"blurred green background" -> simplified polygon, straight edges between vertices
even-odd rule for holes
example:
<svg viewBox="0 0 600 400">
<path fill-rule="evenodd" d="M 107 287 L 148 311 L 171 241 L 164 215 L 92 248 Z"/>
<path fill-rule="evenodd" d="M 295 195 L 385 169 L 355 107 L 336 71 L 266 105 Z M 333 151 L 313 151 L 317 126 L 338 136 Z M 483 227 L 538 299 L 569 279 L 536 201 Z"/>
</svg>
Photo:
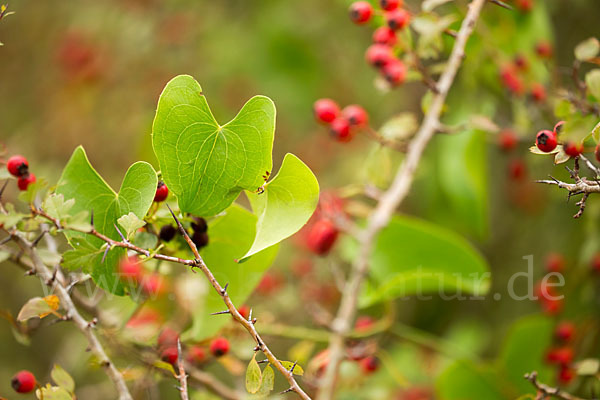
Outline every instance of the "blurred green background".
<svg viewBox="0 0 600 400">
<path fill-rule="evenodd" d="M 165 83 L 177 74 L 190 74 L 199 81 L 219 122 L 231 119 L 248 98 L 259 93 L 273 98 L 278 111 L 274 158 L 275 170 L 288 150 L 294 152 L 314 170 L 324 190 L 363 181 L 372 145 L 364 136 L 349 144 L 336 144 L 312 118 L 311 104 L 320 97 L 332 97 L 342 105 L 358 103 L 366 108 L 375 127 L 401 111 L 419 112 L 423 86 L 413 82 L 398 90 L 382 94 L 373 84 L 375 74 L 364 61 L 364 51 L 371 41 L 371 29 L 352 25 L 347 16 L 348 1 L 316 0 L 291 1 L 273 0 L 124 0 L 53 2 L 13 0 L 8 7 L 17 13 L 0 22 L 0 120 L 0 139 L 12 153 L 26 154 L 35 173 L 54 183 L 76 145 L 84 145 L 92 163 L 114 188 L 118 186 L 128 165 L 143 158 L 157 166 L 151 147 L 150 130 L 158 97 Z M 581 269 L 595 247 L 581 248 L 585 236 L 594 231 L 600 210 L 597 199 L 591 198 L 584 219 L 574 222 L 575 205 L 564 202 L 564 194 L 555 189 L 526 184 L 517 188 L 507 177 L 507 159 L 494 147 L 495 139 L 487 138 L 471 157 L 485 156 L 486 169 L 483 173 L 485 228 L 473 230 L 450 210 L 446 217 L 440 205 L 445 199 L 430 185 L 442 185 L 427 178 L 437 167 L 435 157 L 426 158 L 406 210 L 450 227 L 474 240 L 492 266 L 494 289 L 502 290 L 511 273 L 525 269 L 524 255 L 533 254 L 537 269 L 550 248 L 565 253 L 571 269 Z M 495 355 L 510 323 L 520 316 L 536 311 L 536 304 L 486 300 L 478 302 L 404 301 L 398 319 L 442 336 L 459 321 L 477 325 L 477 331 L 486 333 L 482 355 Z M 55 361 L 83 367 L 86 363 L 71 348 L 86 347 L 80 335 L 65 324 L 57 324 L 39 331 L 28 348 L 15 343 L 8 323 L 0 323 L 0 396 L 9 394 L 9 378 L 17 368 L 29 368 L 44 376 Z M 596 0 L 547 0 L 558 66 L 570 66 L 574 45 L 597 32 L 600 3 Z M 0 282 L 0 308 L 16 313 L 29 297 L 40 294 L 39 281 L 23 278 L 21 271 L 4 262 Z M 529 164 L 528 180 L 546 177 L 549 172 L 565 175 L 561 167 L 553 168 L 548 160 L 532 159 L 528 153 L 526 143 L 518 151 Z M 102 372 L 86 377 L 86 385 L 105 381 Z M 467 92 L 460 93 L 466 103 L 475 101 Z M 16 197 L 15 188 L 9 188 L 7 197 Z M 285 262 L 274 267 L 287 272 Z M 434 143 L 432 153 L 444 142 Z M 303 322 L 288 316 L 295 325 Z"/>
</svg>

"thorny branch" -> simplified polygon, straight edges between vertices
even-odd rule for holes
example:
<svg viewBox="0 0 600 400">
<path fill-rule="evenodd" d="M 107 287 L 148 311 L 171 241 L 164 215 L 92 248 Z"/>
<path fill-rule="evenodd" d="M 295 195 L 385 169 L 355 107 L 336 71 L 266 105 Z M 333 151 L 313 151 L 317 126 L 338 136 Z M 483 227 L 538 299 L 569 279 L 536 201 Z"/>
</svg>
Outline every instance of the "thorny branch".
<svg viewBox="0 0 600 400">
<path fill-rule="evenodd" d="M 228 284 L 221 286 L 203 260 L 199 253 L 197 248 L 178 219 L 173 211 L 169 208 L 182 236 L 183 236 L 194 255 L 195 259 L 189 260 L 158 254 L 153 255 L 154 258 L 177 263 L 200 269 L 204 274 L 217 293 L 221 296 L 227 308 L 228 313 L 240 324 L 244 327 L 253 338 L 257 344 L 255 351 L 262 351 L 269 361 L 286 379 L 290 386 L 288 391 L 297 393 L 299 397 L 305 400 L 311 399 L 302 389 L 296 381 L 292 373 L 283 366 L 271 351 L 261 337 L 255 327 L 256 319 L 247 320 L 240 314 L 227 293 L 227 288 Z M 134 245 L 127 241 L 116 241 L 97 231 L 92 225 L 92 229 L 88 231 L 79 231 L 95 236 L 106 242 L 108 246 L 115 247 L 122 247 L 150 257 L 150 252 L 147 250 Z M 32 208 L 32 214 L 41 216 L 46 219 L 59 229 L 63 229 L 59 220 L 51 216 L 41 209 Z"/>
<path fill-rule="evenodd" d="M 582 155 L 575 158 L 575 166 L 573 170 L 567 168 L 574 182 L 575 183 L 567 183 L 550 176 L 551 179 L 545 180 L 537 180 L 536 183 L 555 185 L 562 189 L 568 190 L 568 200 L 573 196 L 582 194 L 582 199 L 575 204 L 580 207 L 578 211 L 574 216 L 574 218 L 579 218 L 582 216 L 586 206 L 586 202 L 590 194 L 596 193 L 600 193 L 600 181 L 598 181 L 600 170 L 588 159 Z M 589 169 L 597 176 L 592 180 L 579 176 L 579 162 L 580 158 L 584 162 Z"/>
<path fill-rule="evenodd" d="M 551 387 L 538 381 L 537 377 L 537 373 L 538 372 L 534 371 L 525 375 L 525 379 L 531 382 L 534 387 L 538 390 L 538 393 L 535 400 L 544 400 L 550 398 L 556 398 L 564 400 L 585 400 L 581 398 L 570 394 L 558 388 Z"/>
<path fill-rule="evenodd" d="M 318 397 L 319 399 L 328 400 L 333 398 L 339 365 L 345 353 L 344 348 L 344 342 L 351 329 L 351 324 L 354 318 L 358 296 L 363 281 L 368 272 L 370 255 L 374 240 L 379 231 L 387 225 L 395 210 L 404 199 L 408 193 L 412 183 L 415 171 L 421 159 L 423 152 L 439 126 L 439 119 L 448 93 L 464 57 L 466 43 L 473 31 L 477 20 L 486 0 L 473 0 L 469 5 L 469 10 L 456 37 L 456 41 L 446 67 L 437 84 L 438 93 L 434 94 L 430 108 L 413 140 L 409 144 L 406 159 L 399 169 L 393 182 L 389 188 L 381 197 L 366 229 L 361 236 L 361 246 L 359 254 L 354 263 L 351 275 L 343 294 L 336 318 L 333 322 L 329 350 L 329 360 Z"/>
</svg>

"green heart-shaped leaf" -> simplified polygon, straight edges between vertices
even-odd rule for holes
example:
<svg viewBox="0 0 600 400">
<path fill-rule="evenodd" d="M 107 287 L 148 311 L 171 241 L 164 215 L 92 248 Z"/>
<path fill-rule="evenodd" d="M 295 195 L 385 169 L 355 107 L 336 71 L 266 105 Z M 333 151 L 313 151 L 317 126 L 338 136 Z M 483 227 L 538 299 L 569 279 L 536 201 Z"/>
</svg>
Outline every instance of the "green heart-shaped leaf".
<svg viewBox="0 0 600 400">
<path fill-rule="evenodd" d="M 118 194 L 107 184 L 91 165 L 83 148 L 78 146 L 65 168 L 59 181 L 56 193 L 63 195 L 65 200 L 75 199 L 75 203 L 69 210 L 69 214 L 73 216 L 85 211 L 94 213 L 94 226 L 97 231 L 119 241 L 120 237 L 115 228 L 118 218 L 131 212 L 140 219 L 144 218 L 153 201 L 157 185 L 157 176 L 152 166 L 145 162 L 136 162 L 127 171 Z M 103 241 L 95 237 L 77 233 L 69 232 L 67 237 L 74 248 L 81 253 L 86 247 L 90 253 L 90 264 L 80 266 L 89 270 L 95 282 L 104 289 L 117 294 L 124 294 L 117 272 L 118 260 L 125 254 L 125 250 L 121 248 L 110 250 L 102 263 L 102 254 L 98 250 L 104 245 Z"/>
<path fill-rule="evenodd" d="M 253 97 L 246 103 L 236 117 L 225 125 L 220 125 L 214 117 L 202 92 L 201 85 L 190 76 L 182 75 L 174 78 L 167 84 L 160 97 L 152 131 L 153 148 L 159 161 L 163 179 L 169 188 L 177 197 L 181 211 L 201 216 L 212 216 L 226 209 L 236 198 L 242 190 L 256 191 L 264 183 L 263 176 L 271 171 L 275 120 L 275 106 L 269 98 L 262 96 Z"/>
<path fill-rule="evenodd" d="M 315 210 L 319 199 L 319 184 L 311 170 L 295 155 L 288 153 L 285 157 L 277 176 L 266 185 L 263 193 L 247 193 L 254 212 L 258 217 L 256 237 L 250 250 L 244 255 L 244 259 L 287 238 L 297 232 L 309 219 Z"/>
</svg>

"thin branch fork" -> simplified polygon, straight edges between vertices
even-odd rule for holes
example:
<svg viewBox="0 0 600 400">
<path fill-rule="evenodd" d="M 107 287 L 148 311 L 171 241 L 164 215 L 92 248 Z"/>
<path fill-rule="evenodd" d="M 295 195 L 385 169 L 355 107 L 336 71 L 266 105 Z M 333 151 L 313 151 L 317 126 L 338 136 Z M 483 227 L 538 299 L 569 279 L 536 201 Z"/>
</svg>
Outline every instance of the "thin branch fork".
<svg viewBox="0 0 600 400">
<path fill-rule="evenodd" d="M 367 226 L 359 253 L 353 265 L 351 276 L 342 297 L 336 318 L 333 322 L 329 348 L 330 359 L 323 379 L 321 383 L 321 388 L 317 399 L 328 400 L 333 398 L 335 389 L 335 383 L 340 362 L 345 355 L 344 344 L 346 338 L 351 329 L 351 324 L 355 315 L 357 301 L 361 286 L 369 268 L 369 259 L 375 238 L 379 231 L 387 225 L 394 212 L 407 195 L 411 187 L 415 172 L 425 149 L 439 126 L 439 120 L 446 98 L 465 55 L 465 47 L 468 39 L 472 33 L 481 11 L 487 0 L 473 0 L 469 5 L 469 9 L 459 31 L 446 67 L 441 76 L 437 85 L 438 93 L 434 95 L 430 108 L 413 140 L 410 142 L 405 160 L 399 169 L 390 187 L 382 196 Z"/>
<path fill-rule="evenodd" d="M 62 306 L 66 311 L 66 317 L 73 322 L 86 338 L 91 352 L 100 360 L 100 364 L 114 384 L 118 393 L 118 400 L 133 400 L 122 375 L 109 358 L 100 342 L 92 330 L 95 324 L 87 321 L 82 317 L 74 304 L 68 291 L 59 280 L 55 278 L 54 272 L 49 269 L 41 260 L 35 248 L 21 234 L 13 232 L 9 232 L 12 238 L 24 251 L 29 257 L 33 265 L 33 273 L 39 276 L 46 282 L 53 286 Z"/>
<path fill-rule="evenodd" d="M 564 391 L 559 388 L 552 387 L 538 381 L 538 376 L 536 371 L 530 372 L 532 373 L 525 374 L 525 379 L 532 383 L 532 384 L 538 391 L 538 396 L 540 396 L 535 399 L 543 400 L 552 397 L 564 400 L 584 400 L 584 399 L 573 395 L 568 393 Z"/>
</svg>

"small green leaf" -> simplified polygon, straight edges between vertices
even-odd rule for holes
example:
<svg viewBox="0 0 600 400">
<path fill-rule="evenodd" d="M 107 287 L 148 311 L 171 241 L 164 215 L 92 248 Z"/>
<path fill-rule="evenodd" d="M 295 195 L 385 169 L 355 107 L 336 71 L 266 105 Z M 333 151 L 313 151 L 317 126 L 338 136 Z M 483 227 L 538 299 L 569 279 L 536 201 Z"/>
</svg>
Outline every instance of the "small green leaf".
<svg viewBox="0 0 600 400">
<path fill-rule="evenodd" d="M 51 372 L 51 377 L 55 384 L 64 389 L 70 393 L 73 393 L 75 388 L 75 383 L 73 379 L 68 372 L 65 371 L 62 367 L 55 363 L 53 370 Z"/>
<path fill-rule="evenodd" d="M 275 106 L 269 98 L 262 96 L 255 96 L 246 103 L 235 118 L 224 125 L 220 125 L 215 119 L 199 84 L 190 76 L 182 75 L 174 78 L 167 84 L 160 97 L 152 131 L 152 139 L 153 147 L 159 162 L 163 178 L 169 188 L 177 197 L 181 211 L 200 216 L 212 216 L 226 209 L 236 198 L 242 190 L 256 191 L 264 182 L 263 175 L 272 171 L 272 152 L 275 124 Z"/>
<path fill-rule="evenodd" d="M 585 376 L 593 376 L 597 375 L 600 371 L 600 360 L 592 358 L 588 358 L 580 361 L 576 363 L 575 368 L 578 375 Z"/>
<path fill-rule="evenodd" d="M 47 180 L 40 178 L 27 186 L 27 190 L 23 191 L 19 194 L 18 198 L 22 201 L 29 204 L 33 203 L 38 195 L 42 195 L 45 191 L 48 185 Z"/>
<path fill-rule="evenodd" d="M 596 99 L 600 100 L 600 69 L 593 69 L 586 74 L 585 79 L 586 84 L 590 92 Z"/>
<path fill-rule="evenodd" d="M 136 233 L 138 229 L 143 227 L 146 223 L 138 217 L 132 212 L 127 213 L 129 214 L 124 215 L 117 220 L 119 225 L 125 230 L 125 235 L 128 240 Z"/>
<path fill-rule="evenodd" d="M 264 397 L 268 396 L 271 391 L 273 390 L 274 386 L 274 381 L 275 377 L 274 375 L 274 371 L 270 364 L 263 370 L 262 376 L 262 381 L 259 389 L 255 394 L 260 397 Z"/>
<path fill-rule="evenodd" d="M 157 368 L 165 370 L 173 374 L 173 376 L 177 376 L 177 374 L 172 364 L 162 361 L 158 360 L 153 363 L 153 366 Z"/>
<path fill-rule="evenodd" d="M 580 61 L 587 61 L 596 57 L 600 51 L 600 41 L 594 37 L 592 37 L 580 43 L 576 46 L 574 51 L 576 59 Z"/>
<path fill-rule="evenodd" d="M 46 212 L 48 214 L 52 217 L 62 221 L 66 220 L 69 216 L 69 212 L 75 203 L 74 199 L 65 200 L 63 194 L 51 194 L 43 201 L 42 207 Z"/>
<path fill-rule="evenodd" d="M 104 250 L 91 243 L 84 238 L 74 238 L 70 243 L 73 249 L 65 252 L 62 257 L 62 266 L 73 271 L 82 268 L 84 271 L 89 272 L 90 265 L 98 263 L 103 255 Z"/>
<path fill-rule="evenodd" d="M 304 375 L 304 371 L 301 366 L 297 365 L 295 365 L 295 367 L 293 362 L 287 361 L 281 361 L 280 359 L 280 363 L 289 371 L 290 371 L 293 365 L 294 367 L 293 374 L 300 376 Z"/>
<path fill-rule="evenodd" d="M 68 391 L 61 387 L 51 386 L 48 384 L 44 387 L 42 387 L 36 391 L 36 396 L 41 400 L 72 400 L 73 398 L 71 394 Z"/>
<path fill-rule="evenodd" d="M 157 236 L 148 232 L 139 232 L 134 236 L 133 240 L 133 244 L 144 249 L 151 249 L 155 248 L 158 243 L 158 239 Z"/>
<path fill-rule="evenodd" d="M 256 353 L 249 363 L 247 369 L 245 379 L 246 390 L 252 394 L 256 393 L 260 389 L 262 378 L 262 373 L 258 364 L 255 359 Z"/>
<path fill-rule="evenodd" d="M 287 238 L 297 232 L 310 218 L 317 206 L 319 195 L 319 185 L 316 178 L 310 169 L 298 157 L 288 153 L 285 157 L 280 170 L 273 180 L 267 183 L 263 193 L 247 193 L 255 214 L 258 218 L 255 240 L 252 246 L 240 261 L 249 257 Z"/>
<path fill-rule="evenodd" d="M 9 229 L 14 227 L 28 215 L 21 213 L 16 211 L 13 204 L 7 203 L 5 206 L 7 213 L 5 214 L 0 214 L 0 224 L 2 224 L 5 229 Z"/>
<path fill-rule="evenodd" d="M 379 131 L 380 135 L 389 140 L 407 140 L 415 133 L 418 126 L 418 122 L 414 113 L 406 112 L 397 115 L 388 120 L 380 127 Z"/>
<path fill-rule="evenodd" d="M 50 313 L 54 311 L 45 299 L 40 297 L 34 297 L 29 300 L 21 309 L 17 317 L 17 321 L 25 321 L 29 319 Z"/>
</svg>

